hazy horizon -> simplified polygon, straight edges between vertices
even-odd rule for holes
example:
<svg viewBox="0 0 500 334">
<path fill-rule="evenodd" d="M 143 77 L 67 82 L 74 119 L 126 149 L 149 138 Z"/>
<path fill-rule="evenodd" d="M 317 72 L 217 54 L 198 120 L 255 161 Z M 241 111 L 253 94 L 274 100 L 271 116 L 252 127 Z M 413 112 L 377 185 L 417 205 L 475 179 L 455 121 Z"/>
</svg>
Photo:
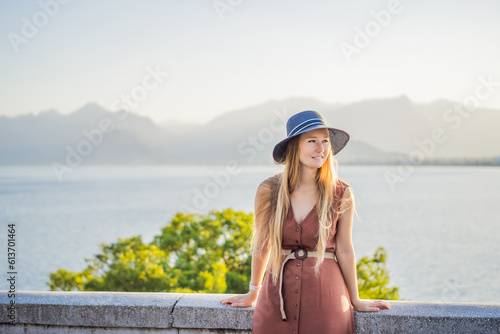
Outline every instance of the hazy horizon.
<svg viewBox="0 0 500 334">
<path fill-rule="evenodd" d="M 500 3 L 493 1 L 468 2 L 394 1 L 367 1 L 352 3 L 321 1 L 311 4 L 298 1 L 253 2 L 233 1 L 231 6 L 220 7 L 226 1 L 158 2 L 107 1 L 65 2 L 56 0 L 4 2 L 0 4 L 0 65 L 3 79 L 0 83 L 0 115 L 12 116 L 54 109 L 66 115 L 92 101 L 109 110 L 125 105 L 158 123 L 174 119 L 183 122 L 194 119 L 203 124 L 223 113 L 272 100 L 279 100 L 294 96 L 315 98 L 328 104 L 337 103 L 347 104 L 368 99 L 391 98 L 404 94 L 414 103 L 428 103 L 440 99 L 460 102 L 475 92 L 480 79 L 490 76 L 495 90 L 500 82 L 500 46 L 492 38 L 500 33 L 500 24 L 496 17 Z M 500 109 L 500 94 L 494 90 L 491 95 L 481 101 L 481 107 Z"/>
<path fill-rule="evenodd" d="M 272 100 L 279 102 L 281 100 L 273 99 L 269 99 L 267 100 L 259 101 L 251 105 L 246 106 L 233 110 L 225 110 L 209 119 L 200 122 L 198 119 L 185 119 L 167 118 L 162 121 L 155 119 L 149 115 L 141 114 L 135 110 L 131 111 L 138 116 L 148 117 L 155 123 L 159 125 L 167 121 L 173 121 L 182 124 L 194 124 L 202 126 L 206 125 L 219 116 L 226 113 L 233 112 L 265 104 Z M 107 111 L 119 113 L 121 111 L 109 109 L 105 106 L 93 101 L 88 102 L 83 104 L 75 109 L 65 113 L 62 112 L 56 108 L 50 108 L 42 110 L 28 112 L 15 115 L 0 114 L 0 118 L 1 116 L 12 118 L 32 115 L 35 117 L 46 112 L 55 111 L 62 116 L 70 115 L 77 111 L 85 108 L 86 106 L 94 104 Z M 408 97 L 404 94 L 402 95 L 385 98 L 364 99 L 350 103 L 328 103 L 320 99 L 313 98 L 329 107 L 337 104 L 339 107 L 374 100 L 381 100 L 388 99 L 386 100 L 396 99 L 402 96 Z M 425 103 L 421 103 L 409 100 L 413 103 L 424 105 L 443 100 L 441 97 Z M 283 100 L 296 99 L 313 99 L 312 97 L 302 96 L 299 97 L 295 96 L 291 96 Z M 452 103 L 457 101 L 448 101 Z M 318 108 L 310 108 L 314 110 Z"/>
</svg>

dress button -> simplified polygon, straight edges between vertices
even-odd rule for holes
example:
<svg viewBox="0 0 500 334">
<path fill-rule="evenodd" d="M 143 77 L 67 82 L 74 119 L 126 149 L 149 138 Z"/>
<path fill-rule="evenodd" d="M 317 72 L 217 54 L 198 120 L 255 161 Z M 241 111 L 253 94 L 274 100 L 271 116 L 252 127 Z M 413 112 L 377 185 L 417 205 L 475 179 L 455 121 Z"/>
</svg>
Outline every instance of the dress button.
<svg viewBox="0 0 500 334">
<path fill-rule="evenodd" d="M 300 266 L 300 263 L 295 264 L 298 266 Z"/>
<path fill-rule="evenodd" d="M 299 228 L 296 228 L 296 231 L 299 232 Z"/>
<path fill-rule="evenodd" d="M 299 243 L 298 239 L 297 241 L 296 239 L 296 243 Z"/>
<path fill-rule="evenodd" d="M 294 320 L 298 319 L 296 318 L 298 317 L 294 316 Z"/>
<path fill-rule="evenodd" d="M 292 334 L 296 334 L 296 333 L 295 329 L 292 333 Z"/>
<path fill-rule="evenodd" d="M 298 293 L 298 289 L 297 290 L 296 288 L 295 293 Z"/>
<path fill-rule="evenodd" d="M 295 307 L 299 306 L 297 305 L 299 304 L 294 304 Z"/>
<path fill-rule="evenodd" d="M 299 276 L 296 276 L 296 280 L 299 280 Z"/>
</svg>

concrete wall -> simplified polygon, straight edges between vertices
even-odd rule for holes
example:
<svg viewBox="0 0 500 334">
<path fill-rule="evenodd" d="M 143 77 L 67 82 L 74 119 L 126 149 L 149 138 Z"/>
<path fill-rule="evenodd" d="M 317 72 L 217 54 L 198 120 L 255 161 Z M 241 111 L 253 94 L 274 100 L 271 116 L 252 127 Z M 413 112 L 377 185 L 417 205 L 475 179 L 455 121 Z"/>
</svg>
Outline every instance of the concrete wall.
<svg viewBox="0 0 500 334">
<path fill-rule="evenodd" d="M 0 291 L 0 333 L 94 333 L 251 333 L 253 313 L 254 308 L 233 308 L 228 305 L 223 305 L 218 302 L 228 295 L 218 294 L 141 293 L 137 292 L 56 292 L 17 291 L 14 298 L 8 298 L 8 291 Z M 378 312 L 355 312 L 357 333 L 500 333 L 500 304 L 446 303 L 391 301 L 391 309 Z M 8 317 L 10 313 L 15 313 L 16 323 L 10 326 Z M 13 299 L 15 303 L 15 309 L 8 307 Z"/>
</svg>

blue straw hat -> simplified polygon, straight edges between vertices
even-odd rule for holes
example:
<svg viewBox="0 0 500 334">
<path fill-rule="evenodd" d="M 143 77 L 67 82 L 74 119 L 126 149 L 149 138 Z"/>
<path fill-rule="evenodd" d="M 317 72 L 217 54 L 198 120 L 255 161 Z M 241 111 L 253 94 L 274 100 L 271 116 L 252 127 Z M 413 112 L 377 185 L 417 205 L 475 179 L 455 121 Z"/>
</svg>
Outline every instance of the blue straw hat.
<svg viewBox="0 0 500 334">
<path fill-rule="evenodd" d="M 307 110 L 295 114 L 290 117 L 287 122 L 287 138 L 276 144 L 273 150 L 273 159 L 278 163 L 283 163 L 285 160 L 288 142 L 293 138 L 305 132 L 322 128 L 327 128 L 329 132 L 330 141 L 333 154 L 336 155 L 345 147 L 350 138 L 349 134 L 343 130 L 332 128 L 327 126 L 322 116 L 317 111 Z"/>
</svg>

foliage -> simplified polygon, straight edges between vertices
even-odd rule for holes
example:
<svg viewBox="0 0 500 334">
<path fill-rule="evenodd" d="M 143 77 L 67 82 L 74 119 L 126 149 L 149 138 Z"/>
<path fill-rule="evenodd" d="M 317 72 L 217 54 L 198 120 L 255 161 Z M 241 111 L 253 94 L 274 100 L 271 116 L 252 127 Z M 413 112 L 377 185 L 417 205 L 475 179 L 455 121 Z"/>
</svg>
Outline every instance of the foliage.
<svg viewBox="0 0 500 334">
<path fill-rule="evenodd" d="M 115 243 L 101 245 L 101 252 L 92 259 L 85 258 L 87 265 L 86 269 L 78 273 L 61 269 L 51 275 L 47 283 L 51 290 L 110 291 L 169 292 L 230 293 L 247 293 L 251 274 L 251 255 L 249 254 L 254 214 L 226 209 L 222 211 L 212 210 L 206 215 L 177 213 L 172 219 L 149 244 L 144 244 L 140 236 L 122 239 Z M 364 298 L 397 299 L 397 288 L 386 288 L 389 278 L 384 266 L 386 255 L 384 249 L 379 247 L 373 259 L 362 258 L 357 265 L 360 297 Z"/>
<path fill-rule="evenodd" d="M 388 287 L 389 280 L 390 280 L 388 272 L 385 267 L 386 259 L 386 252 L 383 247 L 379 247 L 375 252 L 374 256 L 372 259 L 365 257 L 360 258 L 356 266 L 357 271 L 357 275 L 359 295 L 360 299 L 373 299 L 398 300 L 398 287 Z"/>
<path fill-rule="evenodd" d="M 206 215 L 178 213 L 150 244 L 144 244 L 139 236 L 119 240 L 109 245 L 101 244 L 101 252 L 92 259 L 84 259 L 88 264 L 86 269 L 79 273 L 70 272 L 62 268 L 51 274 L 47 283 L 52 291 L 58 290 L 69 291 L 73 290 L 98 291 L 154 291 L 221 293 L 240 293 L 249 287 L 251 269 L 251 258 L 248 254 L 252 229 L 253 215 L 227 209 L 223 211 L 213 210 Z"/>
</svg>

